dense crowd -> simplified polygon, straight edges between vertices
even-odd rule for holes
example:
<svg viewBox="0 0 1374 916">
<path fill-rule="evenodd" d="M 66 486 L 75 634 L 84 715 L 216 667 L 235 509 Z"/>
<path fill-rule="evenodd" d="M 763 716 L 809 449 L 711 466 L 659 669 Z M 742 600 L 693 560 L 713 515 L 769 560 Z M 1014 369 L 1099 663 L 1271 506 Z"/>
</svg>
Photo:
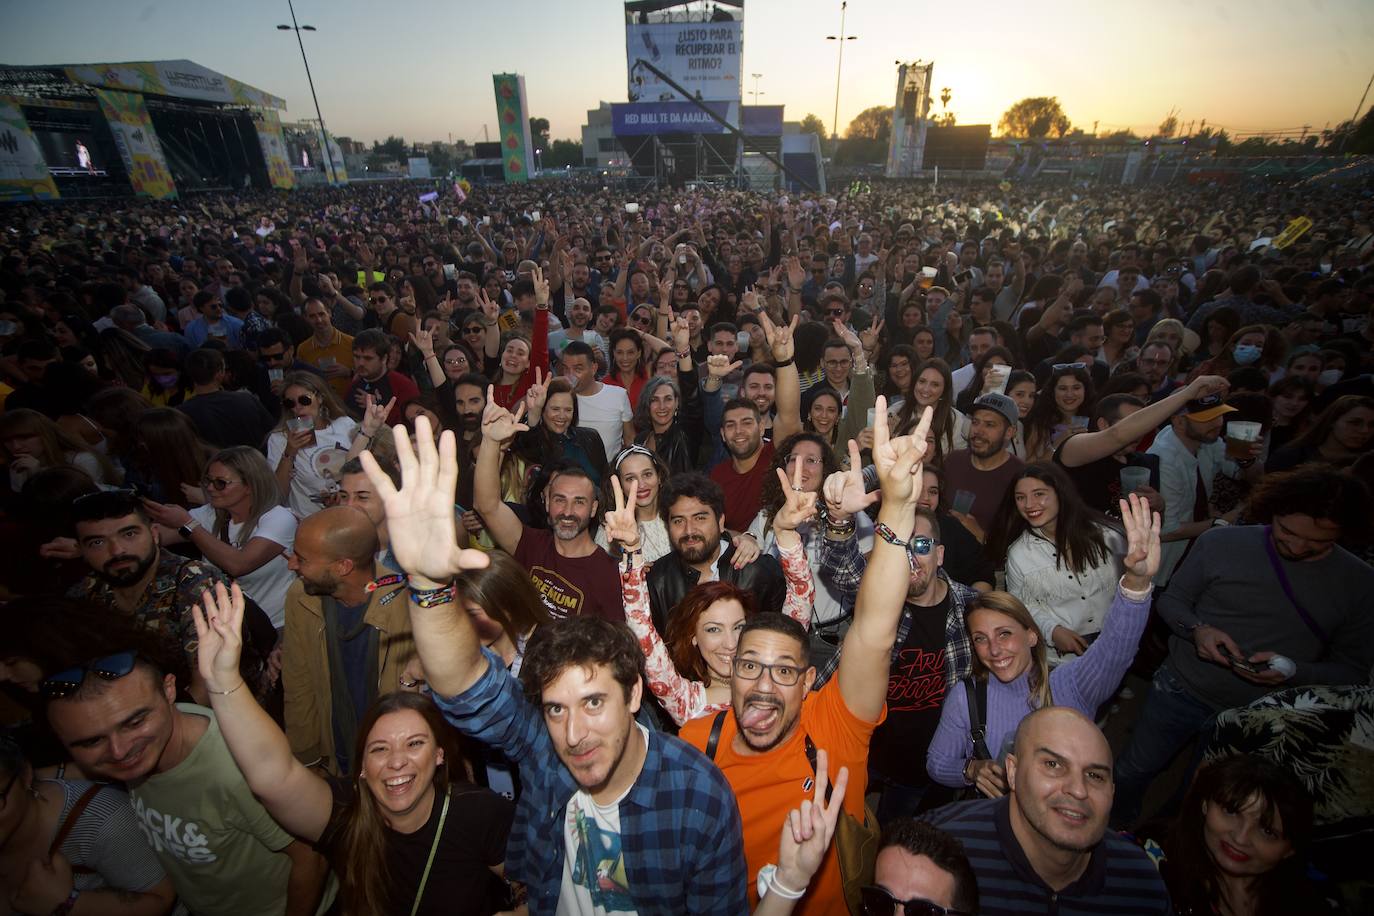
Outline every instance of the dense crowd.
<svg viewBox="0 0 1374 916">
<path fill-rule="evenodd" d="M 1374 199 L 1368 186 L 856 185 L 832 196 L 690 188 L 629 192 L 579 180 L 425 194 L 403 183 L 271 194 L 6 206 L 0 271 L 1 708 L 0 909 L 22 914 L 647 914 L 1358 913 L 1372 898 L 1361 864 L 1371 849 L 1368 736 L 1373 731 Z"/>
</svg>

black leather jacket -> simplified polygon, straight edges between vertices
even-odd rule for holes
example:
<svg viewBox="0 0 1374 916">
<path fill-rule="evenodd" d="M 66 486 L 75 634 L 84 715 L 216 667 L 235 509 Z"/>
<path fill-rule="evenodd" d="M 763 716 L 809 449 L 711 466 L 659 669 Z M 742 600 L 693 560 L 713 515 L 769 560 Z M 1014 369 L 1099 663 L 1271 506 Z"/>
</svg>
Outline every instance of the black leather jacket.
<svg viewBox="0 0 1374 916">
<path fill-rule="evenodd" d="M 700 470 L 699 454 L 705 433 L 703 411 L 698 369 L 694 366 L 689 371 L 678 371 L 678 381 L 681 394 L 681 401 L 676 419 L 663 434 L 655 437 L 654 450 L 672 474 Z M 636 434 L 636 444 L 646 445 L 649 433 L 642 430 Z"/>
<path fill-rule="evenodd" d="M 735 550 L 732 545 L 719 556 L 716 566 L 718 579 L 754 592 L 758 610 L 781 611 L 785 597 L 785 581 L 780 562 L 768 554 L 764 554 L 741 570 L 735 570 L 731 563 Z M 653 623 L 660 635 L 666 634 L 669 616 L 686 594 L 699 583 L 700 572 L 680 560 L 676 553 L 671 552 L 653 563 L 647 577 Z"/>
</svg>

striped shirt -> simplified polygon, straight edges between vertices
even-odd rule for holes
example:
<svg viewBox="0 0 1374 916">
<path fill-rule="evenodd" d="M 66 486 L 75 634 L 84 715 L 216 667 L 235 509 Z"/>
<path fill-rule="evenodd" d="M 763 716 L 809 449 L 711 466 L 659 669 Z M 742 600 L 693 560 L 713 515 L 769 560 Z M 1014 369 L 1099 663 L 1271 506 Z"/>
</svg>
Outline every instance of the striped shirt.
<svg viewBox="0 0 1374 916">
<path fill-rule="evenodd" d="M 1153 863 L 1139 847 L 1110 832 L 1093 848 L 1088 866 L 1078 879 L 1057 893 L 1044 883 L 1034 871 L 1012 830 L 1009 811 L 1011 796 L 951 804 L 926 814 L 923 818 L 960 840 L 977 879 L 982 916 L 1009 914 L 1049 914 L 1053 916 L 1163 916 L 1173 913 L 1165 886 Z"/>
</svg>

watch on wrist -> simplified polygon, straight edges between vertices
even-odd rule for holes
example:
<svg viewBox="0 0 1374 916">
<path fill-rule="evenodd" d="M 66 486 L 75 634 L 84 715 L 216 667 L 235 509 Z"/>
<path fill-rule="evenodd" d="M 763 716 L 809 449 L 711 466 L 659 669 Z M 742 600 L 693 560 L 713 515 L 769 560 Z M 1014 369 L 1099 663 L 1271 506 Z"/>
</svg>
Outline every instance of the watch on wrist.
<svg viewBox="0 0 1374 916">
<path fill-rule="evenodd" d="M 177 529 L 182 538 L 186 540 L 190 540 L 194 530 L 201 527 L 200 523 L 193 517 Z"/>
</svg>

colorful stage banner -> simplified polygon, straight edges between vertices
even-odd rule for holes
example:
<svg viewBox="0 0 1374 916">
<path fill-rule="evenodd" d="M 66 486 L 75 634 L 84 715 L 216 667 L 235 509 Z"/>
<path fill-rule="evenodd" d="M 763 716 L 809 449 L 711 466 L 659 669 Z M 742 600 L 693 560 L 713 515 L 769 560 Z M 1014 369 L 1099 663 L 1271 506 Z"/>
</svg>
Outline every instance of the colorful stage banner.
<svg viewBox="0 0 1374 916">
<path fill-rule="evenodd" d="M 96 90 L 97 97 L 117 145 L 136 194 L 159 199 L 175 199 L 177 192 L 142 97 L 131 93 Z"/>
<path fill-rule="evenodd" d="M 65 67 L 67 76 L 76 82 L 110 89 L 268 108 L 286 109 L 285 100 L 184 59 L 180 60 L 91 64 Z"/>
<path fill-rule="evenodd" d="M 529 180 L 529 164 L 532 158 L 532 148 L 524 80 L 520 74 L 494 74 L 493 78 L 497 107 L 499 137 L 501 145 L 504 176 L 506 181 L 521 183 Z"/>
<path fill-rule="evenodd" d="M 294 177 L 287 158 L 288 154 L 282 133 L 280 121 L 277 111 L 269 109 L 252 112 L 252 116 L 269 175 L 271 187 L 288 190 L 294 187 Z"/>
<path fill-rule="evenodd" d="M 349 179 L 343 154 L 341 148 L 332 135 L 321 129 L 320 133 L 323 138 L 323 148 L 333 167 L 333 183 L 339 185 L 346 184 Z M 326 177 L 330 169 L 326 168 Z"/>
<path fill-rule="evenodd" d="M 13 98 L 0 98 L 0 201 L 55 200 L 60 196 L 43 157 L 42 150 L 31 132 L 21 108 Z"/>
</svg>

